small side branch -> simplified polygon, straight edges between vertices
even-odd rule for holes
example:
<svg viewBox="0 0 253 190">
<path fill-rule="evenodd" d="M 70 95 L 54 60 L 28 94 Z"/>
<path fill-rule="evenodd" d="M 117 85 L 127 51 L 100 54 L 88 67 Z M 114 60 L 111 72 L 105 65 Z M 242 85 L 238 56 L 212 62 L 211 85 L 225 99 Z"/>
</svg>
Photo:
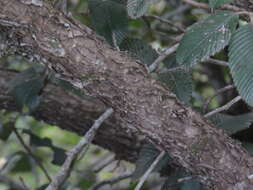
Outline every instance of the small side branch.
<svg viewBox="0 0 253 190">
<path fill-rule="evenodd" d="M 157 157 L 155 160 L 148 169 L 145 173 L 141 178 L 139 182 L 135 188 L 135 190 L 140 190 L 146 180 L 150 174 L 154 169 L 165 154 L 165 153 L 163 150 Z"/>
<path fill-rule="evenodd" d="M 160 62 L 162 62 L 166 57 L 170 55 L 176 51 L 179 45 L 178 43 L 174 45 L 166 50 L 165 51 L 165 52 L 161 54 L 163 55 L 161 55 L 148 67 L 148 71 L 149 73 L 154 72 L 157 68 Z"/>
<path fill-rule="evenodd" d="M 156 15 L 148 14 L 146 14 L 145 17 L 150 18 L 152 18 L 164 23 L 176 28 L 178 30 L 182 32 L 185 32 L 185 29 L 182 27 L 174 23 L 174 22 L 164 18 L 160 17 Z"/>
<path fill-rule="evenodd" d="M 95 121 L 93 125 L 89 130 L 84 137 L 82 137 L 78 144 L 74 147 L 68 152 L 68 155 L 64 163 L 58 173 L 53 177 L 52 181 L 46 189 L 47 190 L 58 190 L 68 177 L 71 171 L 72 166 L 74 162 L 82 151 L 91 143 L 96 133 L 96 132 L 104 121 L 113 113 L 113 109 L 111 108 L 109 108 Z"/>
<path fill-rule="evenodd" d="M 210 57 L 207 61 L 207 62 L 218 65 L 228 67 L 229 65 L 229 63 L 224 61 L 219 60 L 211 58 Z"/>
<path fill-rule="evenodd" d="M 205 117 L 209 117 L 217 113 L 219 113 L 223 111 L 227 110 L 233 105 L 242 99 L 241 96 L 237 96 L 237 97 L 233 99 L 229 102 L 223 106 L 220 107 L 210 112 L 203 116 Z"/>
<path fill-rule="evenodd" d="M 33 159 L 36 163 L 41 169 L 48 180 L 50 183 L 51 179 L 51 178 L 43 164 L 41 162 L 33 153 L 29 146 L 27 146 L 21 135 L 19 133 L 15 127 L 13 127 L 13 131 L 15 134 L 17 138 L 26 151 Z"/>
<path fill-rule="evenodd" d="M 110 179 L 99 182 L 92 186 L 89 190 L 97 190 L 101 187 L 107 184 L 113 185 L 112 184 L 118 183 L 118 182 L 128 178 L 132 176 L 132 172 L 128 172 L 126 173 L 121 175 Z"/>
<path fill-rule="evenodd" d="M 227 85 L 229 86 L 225 86 L 225 87 L 218 90 L 217 91 L 213 96 L 209 97 L 205 104 L 204 103 L 204 108 L 202 109 L 207 110 L 208 106 L 214 97 L 218 96 L 218 95 L 227 91 L 235 88 L 235 86 L 233 85 Z"/>
</svg>

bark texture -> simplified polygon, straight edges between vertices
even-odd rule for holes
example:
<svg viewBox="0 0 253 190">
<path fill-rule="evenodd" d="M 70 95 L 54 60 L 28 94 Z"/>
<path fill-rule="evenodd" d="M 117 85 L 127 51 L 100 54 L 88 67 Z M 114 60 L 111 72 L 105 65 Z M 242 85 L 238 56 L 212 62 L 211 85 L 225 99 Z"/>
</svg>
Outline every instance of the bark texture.
<svg viewBox="0 0 253 190">
<path fill-rule="evenodd" d="M 32 114 L 36 119 L 44 121 L 50 124 L 59 126 L 62 129 L 74 132 L 81 136 L 85 134 L 92 125 L 94 120 L 98 118 L 102 114 L 106 107 L 99 101 L 91 98 L 89 101 L 82 99 L 54 86 L 48 86 L 43 94 L 42 101 L 37 111 Z M 101 129 L 97 133 L 94 142 L 96 144 L 115 153 L 116 159 L 123 159 L 134 163 L 138 157 L 139 150 L 144 142 L 144 139 L 130 132 L 126 133 L 120 125 L 115 125 L 116 117 L 111 117 L 102 124 Z M 15 73 L 0 70 L 0 108 L 12 111 L 18 111 L 15 101 L 8 91 L 8 87 L 9 81 L 15 77 Z"/>
<path fill-rule="evenodd" d="M 91 30 L 60 14 L 49 5 L 43 1 L 43 4 L 35 5 L 33 0 L 0 0 L 0 23 L 4 29 L 10 33 L 10 42 L 1 47 L 4 53 L 4 48 L 12 49 L 29 57 L 36 59 L 54 70 L 63 78 L 84 91 L 89 95 L 98 98 L 105 106 L 114 108 L 115 125 L 120 125 L 127 135 L 134 134 L 141 134 L 146 137 L 160 149 L 169 152 L 176 163 L 184 167 L 200 178 L 203 183 L 211 189 L 228 190 L 253 189 L 253 183 L 247 178 L 253 171 L 253 160 L 240 145 L 229 137 L 222 130 L 212 127 L 207 120 L 189 108 L 183 105 L 170 95 L 170 91 L 160 83 L 150 77 L 144 68 L 120 52 L 111 48 Z"/>
<path fill-rule="evenodd" d="M 235 0 L 234 5 L 235 5 L 248 11 L 253 11 L 253 0 Z"/>
</svg>

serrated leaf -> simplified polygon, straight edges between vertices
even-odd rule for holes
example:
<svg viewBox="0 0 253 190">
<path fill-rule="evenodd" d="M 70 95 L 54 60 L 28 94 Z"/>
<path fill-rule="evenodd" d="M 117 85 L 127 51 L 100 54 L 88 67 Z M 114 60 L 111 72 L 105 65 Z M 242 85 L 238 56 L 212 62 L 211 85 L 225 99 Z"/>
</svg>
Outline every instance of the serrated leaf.
<svg viewBox="0 0 253 190">
<path fill-rule="evenodd" d="M 163 73 L 161 73 L 158 75 L 158 79 L 162 82 L 166 84 L 178 98 L 180 100 L 187 104 L 189 104 L 191 97 L 193 89 L 192 78 L 190 71 L 187 71 L 183 69 L 175 69 L 175 70 Z"/>
<path fill-rule="evenodd" d="M 157 57 L 158 57 L 158 53 L 147 43 L 146 42 L 139 39 L 130 39 L 126 38 L 120 45 L 120 49 L 124 51 L 128 51 L 129 54 L 134 58 L 140 60 L 143 64 L 147 64 L 148 65 L 152 64 Z"/>
<path fill-rule="evenodd" d="M 52 144 L 52 140 L 48 138 L 41 138 L 33 133 L 29 130 L 26 129 L 22 131 L 30 136 L 30 145 L 38 147 L 49 147 L 53 152 L 53 158 L 52 162 L 53 164 L 61 166 L 64 162 L 66 158 L 66 154 L 64 149 L 57 147 Z"/>
<path fill-rule="evenodd" d="M 133 174 L 133 179 L 137 179 L 141 177 L 146 171 L 154 161 L 160 153 L 160 151 L 156 149 L 153 145 L 149 144 L 145 144 L 142 148 L 139 154 L 139 157 L 136 163 L 136 168 Z M 170 159 L 171 158 L 167 155 L 169 154 L 165 154 L 156 167 L 153 171 L 159 171 L 169 163 Z"/>
<path fill-rule="evenodd" d="M 127 3 L 127 9 L 128 15 L 132 18 L 138 18 L 144 15 L 147 11 L 150 5 L 150 1 L 148 0 L 128 0 Z"/>
<path fill-rule="evenodd" d="M 34 68 L 32 67 L 28 69 L 27 69 L 20 73 L 11 81 L 9 86 L 13 95 L 14 95 L 16 103 L 17 104 L 19 108 L 24 108 L 22 107 L 27 106 L 29 110 L 27 111 L 32 111 L 36 109 L 39 104 L 40 100 L 40 93 L 42 89 L 44 86 L 44 80 L 43 76 Z"/>
<path fill-rule="evenodd" d="M 91 18 L 90 16 L 91 22 L 95 29 L 97 33 L 104 37 L 107 41 L 109 43 L 114 46 L 116 45 L 118 46 L 126 36 L 128 32 L 127 28 L 128 26 L 128 22 L 126 10 L 123 4 L 117 2 L 112 0 L 89 0 L 88 4 L 91 16 Z"/>
<path fill-rule="evenodd" d="M 253 121 L 253 113 L 246 113 L 248 114 L 236 115 L 238 116 L 233 116 L 222 114 L 217 114 L 211 118 L 215 118 L 215 125 L 218 127 L 223 129 L 230 135 L 234 134 L 238 132 L 249 128 Z"/>
<path fill-rule="evenodd" d="M 237 89 L 240 95 L 249 105 L 253 106 L 253 26 L 252 24 L 248 24 L 241 27 L 236 31 L 232 38 L 229 48 L 229 65 L 231 72 L 231 74 Z"/>
<path fill-rule="evenodd" d="M 231 12 L 227 11 L 218 11 L 214 14 L 209 16 L 205 19 L 200 22 L 195 24 L 189 28 L 181 41 L 177 51 L 177 61 L 180 65 L 191 66 L 197 63 L 205 60 L 221 50 L 228 44 L 232 34 L 234 31 L 238 22 L 238 16 Z"/>
<path fill-rule="evenodd" d="M 235 0 L 209 0 L 209 5 L 213 8 L 217 8 L 225 4 L 233 2 Z"/>
</svg>

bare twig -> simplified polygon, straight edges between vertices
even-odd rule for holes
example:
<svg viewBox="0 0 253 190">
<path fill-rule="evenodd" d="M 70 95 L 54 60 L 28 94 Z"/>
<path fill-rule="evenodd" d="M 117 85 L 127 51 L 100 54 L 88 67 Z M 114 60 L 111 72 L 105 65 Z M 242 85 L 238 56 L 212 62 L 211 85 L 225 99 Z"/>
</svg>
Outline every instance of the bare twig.
<svg viewBox="0 0 253 190">
<path fill-rule="evenodd" d="M 163 61 L 166 57 L 170 55 L 176 51 L 179 45 L 178 43 L 176 44 L 171 47 L 170 47 L 155 60 L 148 68 L 149 73 L 154 72 L 157 68 L 159 63 Z"/>
<path fill-rule="evenodd" d="M 165 154 L 165 153 L 163 150 L 157 157 L 155 160 L 148 169 L 145 173 L 141 178 L 139 182 L 135 188 L 135 190 L 140 190 L 142 186 L 146 180 L 147 178 L 154 169 L 159 162 Z"/>
<path fill-rule="evenodd" d="M 93 125 L 88 131 L 85 135 L 86 136 L 82 137 L 78 144 L 74 147 L 67 153 L 68 155 L 64 163 L 57 174 L 53 177 L 52 181 L 46 189 L 47 190 L 58 190 L 68 177 L 71 171 L 72 166 L 74 162 L 82 151 L 91 143 L 96 133 L 96 132 L 104 121 L 105 120 L 113 113 L 113 109 L 111 108 L 109 108 L 95 121 Z"/>
<path fill-rule="evenodd" d="M 88 189 L 91 190 L 97 190 L 101 187 L 107 184 L 113 185 L 112 184 L 118 183 L 118 182 L 128 178 L 132 176 L 133 173 L 131 172 L 127 172 L 127 173 L 117 176 L 113 178 L 102 181 L 95 184 L 90 188 Z"/>
<path fill-rule="evenodd" d="M 161 22 L 165 23 L 172 26 L 173 27 L 174 27 L 178 30 L 182 32 L 185 32 L 185 29 L 177 24 L 176 24 L 173 22 L 167 19 L 160 17 L 156 15 L 149 14 L 145 14 L 145 17 L 152 18 L 160 21 Z"/>
<path fill-rule="evenodd" d="M 6 176 L 5 176 L 1 174 L 0 175 L 0 182 L 7 185 L 12 189 L 17 190 L 29 190 L 28 188 L 24 187 L 22 186 L 24 185 L 22 185 Z"/>
<path fill-rule="evenodd" d="M 240 96 L 237 96 L 237 97 L 233 99 L 229 102 L 223 106 L 220 107 L 215 109 L 215 110 L 212 111 L 204 115 L 204 117 L 209 117 L 217 113 L 227 110 L 233 105 L 242 99 Z"/>
<path fill-rule="evenodd" d="M 210 97 L 208 99 L 204 105 L 203 109 L 206 110 L 207 110 L 208 106 L 213 98 L 220 94 L 232 89 L 236 88 L 235 87 L 234 85 L 230 85 L 226 86 L 224 88 L 218 89 L 216 93 Z"/>
<path fill-rule="evenodd" d="M 177 8 L 176 9 L 172 11 L 168 11 L 162 16 L 160 16 L 164 19 L 168 19 L 176 15 L 178 15 L 187 10 L 188 9 L 189 9 L 192 7 L 188 4 L 184 4 L 186 5 L 182 5 Z M 154 20 L 156 21 L 152 22 L 151 26 L 152 28 L 156 28 L 156 27 L 159 23 L 159 21 L 158 20 Z"/>
<path fill-rule="evenodd" d="M 29 189 L 27 185 L 25 183 L 24 179 L 20 176 L 19 178 L 24 189 Z"/>
<path fill-rule="evenodd" d="M 229 65 L 229 63 L 224 61 L 219 60 L 211 58 L 210 57 L 207 61 L 207 62 L 218 65 L 228 67 Z"/>
<path fill-rule="evenodd" d="M 15 127 L 13 127 L 13 131 L 20 142 L 24 148 L 31 157 L 41 169 L 48 180 L 49 181 L 51 181 L 51 178 L 47 171 L 43 165 L 37 157 L 33 153 L 29 146 L 26 145 L 22 137 L 19 133 Z"/>
<path fill-rule="evenodd" d="M 96 163 L 96 165 L 94 169 L 92 170 L 96 173 L 98 173 L 99 172 L 109 165 L 113 162 L 115 161 L 115 159 L 114 155 L 112 156 L 111 156 L 107 158 L 102 158 L 104 159 L 100 162 L 102 163 Z"/>
</svg>

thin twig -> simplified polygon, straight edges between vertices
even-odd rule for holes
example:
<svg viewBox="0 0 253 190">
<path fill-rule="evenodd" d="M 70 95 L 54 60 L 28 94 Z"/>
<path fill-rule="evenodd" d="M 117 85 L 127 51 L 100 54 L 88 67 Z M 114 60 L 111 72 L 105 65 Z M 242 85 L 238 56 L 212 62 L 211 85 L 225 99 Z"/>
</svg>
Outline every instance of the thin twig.
<svg viewBox="0 0 253 190">
<path fill-rule="evenodd" d="M 227 91 L 235 88 L 235 86 L 233 85 L 229 85 L 227 86 L 223 87 L 225 88 L 218 89 L 216 93 L 210 97 L 208 99 L 204 105 L 203 109 L 206 110 L 207 110 L 208 106 L 214 97 L 218 96 L 218 95 Z"/>
<path fill-rule="evenodd" d="M 135 188 L 135 190 L 140 190 L 146 180 L 150 174 L 154 169 L 165 154 L 165 151 L 162 151 L 157 157 L 155 160 L 144 174 L 141 178 L 139 182 Z"/>
<path fill-rule="evenodd" d="M 102 163 L 96 163 L 96 165 L 94 169 L 92 170 L 96 173 L 98 173 L 99 172 L 109 165 L 113 162 L 115 161 L 115 159 L 114 155 L 112 156 L 111 156 L 108 158 L 104 158 L 102 161 Z"/>
<path fill-rule="evenodd" d="M 7 185 L 12 189 L 17 190 L 29 190 L 28 188 L 24 187 L 22 186 L 24 185 L 22 185 L 8 177 L 1 174 L 0 175 L 0 182 Z"/>
<path fill-rule="evenodd" d="M 188 4 L 184 4 L 186 5 L 182 5 L 177 8 L 176 9 L 172 11 L 167 11 L 163 16 L 162 14 L 161 18 L 166 19 L 168 19 L 176 15 L 178 16 L 178 15 L 187 10 L 191 8 L 192 7 Z M 156 21 L 152 22 L 151 26 L 152 28 L 156 28 L 156 27 L 160 22 L 158 20 L 154 20 Z"/>
<path fill-rule="evenodd" d="M 209 117 L 217 113 L 227 110 L 233 105 L 242 99 L 241 96 L 237 96 L 237 97 L 233 99 L 229 102 L 223 106 L 220 107 L 215 109 L 215 110 L 212 111 L 204 115 L 204 117 Z"/>
<path fill-rule="evenodd" d="M 20 142 L 24 148 L 31 157 L 32 159 L 33 157 L 33 159 L 41 169 L 48 180 L 50 183 L 51 179 L 51 178 L 47 171 L 43 165 L 37 157 L 33 153 L 29 146 L 26 145 L 22 137 L 19 133 L 15 127 L 13 127 L 13 131 Z"/>
<path fill-rule="evenodd" d="M 82 137 L 78 144 L 74 147 L 67 153 L 68 155 L 65 161 L 57 174 L 53 177 L 52 181 L 46 189 L 47 190 L 57 190 L 61 187 L 68 177 L 71 171 L 72 166 L 74 162 L 82 151 L 91 143 L 96 133 L 96 132 L 104 121 L 113 113 L 113 109 L 111 108 L 109 108 L 95 121 L 93 125 L 88 131 L 85 135 L 86 136 Z"/>
<path fill-rule="evenodd" d="M 24 179 L 20 176 L 19 178 L 21 182 L 24 189 L 29 189 L 27 185 L 25 183 Z"/>
<path fill-rule="evenodd" d="M 148 68 L 148 72 L 150 73 L 155 71 L 157 68 L 160 62 L 162 62 L 166 57 L 170 55 L 176 51 L 179 45 L 178 43 L 176 44 L 171 47 L 170 47 L 155 60 Z"/>
<path fill-rule="evenodd" d="M 211 58 L 210 57 L 207 61 L 207 62 L 218 65 L 228 67 L 229 65 L 229 63 L 224 61 L 219 60 Z"/>
<path fill-rule="evenodd" d="M 145 17 L 156 19 L 160 21 L 161 22 L 165 23 L 174 27 L 178 30 L 182 32 L 185 32 L 185 29 L 177 24 L 176 24 L 173 22 L 167 19 L 165 19 L 156 15 L 149 14 L 145 14 Z"/>
<path fill-rule="evenodd" d="M 113 178 L 102 181 L 95 184 L 90 188 L 88 189 L 91 190 L 97 190 L 101 187 L 108 184 L 112 185 L 113 184 L 118 183 L 118 182 L 131 177 L 133 173 L 134 172 L 127 172 L 127 173 L 117 176 Z"/>
</svg>

